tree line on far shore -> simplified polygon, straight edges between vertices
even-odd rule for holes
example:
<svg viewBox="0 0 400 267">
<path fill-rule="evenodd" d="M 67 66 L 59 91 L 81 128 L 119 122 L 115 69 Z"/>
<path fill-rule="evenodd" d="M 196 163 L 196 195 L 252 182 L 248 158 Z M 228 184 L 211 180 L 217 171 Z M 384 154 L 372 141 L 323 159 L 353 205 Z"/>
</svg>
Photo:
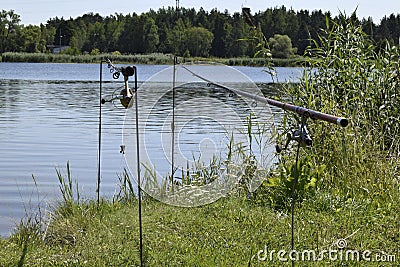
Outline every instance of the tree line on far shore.
<svg viewBox="0 0 400 267">
<path fill-rule="evenodd" d="M 0 14 L 0 52 L 26 52 L 30 53 L 47 52 L 63 47 L 62 53 L 73 55 L 106 53 L 135 54 L 162 53 L 169 53 L 181 56 L 221 57 L 226 58 L 231 57 L 254 56 L 259 49 L 260 43 L 268 43 L 274 58 L 288 58 L 298 55 L 303 55 L 307 47 L 311 45 L 310 39 L 318 40 L 317 36 L 320 30 L 329 27 L 326 21 L 339 20 L 343 13 L 334 18 L 330 12 L 323 12 L 319 10 L 310 11 L 306 10 L 295 11 L 281 6 L 253 14 L 246 12 L 230 14 L 227 10 L 223 12 L 216 10 L 206 11 L 202 8 L 198 11 L 193 8 L 161 8 L 157 11 L 152 10 L 141 14 L 131 13 L 126 15 L 120 14 L 115 14 L 103 17 L 98 14 L 89 13 L 79 17 L 66 19 L 57 17 L 49 19 L 46 23 L 38 25 L 21 25 L 20 15 L 11 10 L 2 10 Z M 354 22 L 362 25 L 364 30 L 378 45 L 386 40 L 395 45 L 399 45 L 400 29 L 400 15 L 385 16 L 379 24 L 375 24 L 371 17 L 360 19 L 353 13 L 350 18 Z"/>
</svg>

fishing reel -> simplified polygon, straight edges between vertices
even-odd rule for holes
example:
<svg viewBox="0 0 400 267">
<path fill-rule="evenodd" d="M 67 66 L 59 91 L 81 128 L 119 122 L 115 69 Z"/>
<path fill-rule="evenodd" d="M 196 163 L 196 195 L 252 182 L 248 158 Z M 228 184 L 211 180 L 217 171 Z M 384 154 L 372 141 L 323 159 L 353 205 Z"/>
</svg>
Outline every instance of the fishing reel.
<svg viewBox="0 0 400 267">
<path fill-rule="evenodd" d="M 129 87 L 128 81 L 130 76 L 134 76 L 136 73 L 136 68 L 131 66 L 125 67 L 116 67 L 108 58 L 107 60 L 107 64 L 114 79 L 119 79 L 121 73 L 124 77 L 124 84 L 125 82 L 124 88 L 120 91 L 118 95 L 115 95 L 115 93 L 118 89 L 114 91 L 111 98 L 107 100 L 102 98 L 101 103 L 104 104 L 108 102 L 112 102 L 116 100 L 120 100 L 121 105 L 125 108 L 131 108 L 133 104 L 133 95 L 134 95 L 132 91 Z M 135 83 L 137 82 L 136 79 L 136 75 L 135 78 Z"/>
<path fill-rule="evenodd" d="M 110 103 L 114 103 L 115 100 L 119 100 L 121 104 L 124 108 L 129 108 L 133 105 L 132 96 L 133 98 L 133 93 L 131 89 L 129 88 L 128 87 L 128 92 L 126 88 L 123 88 L 117 95 L 117 92 L 121 89 L 117 89 L 114 91 L 109 99 L 106 99 L 102 98 L 101 103 L 104 104 L 109 102 Z"/>
<path fill-rule="evenodd" d="M 299 145 L 301 147 L 311 147 L 313 142 L 308 130 L 305 122 L 306 118 L 304 117 L 303 117 L 298 129 L 297 129 L 291 133 L 287 132 L 287 140 L 285 145 L 283 149 L 278 145 L 276 145 L 276 152 L 279 153 L 284 149 L 286 150 L 288 146 L 291 141 L 296 141 Z"/>
</svg>

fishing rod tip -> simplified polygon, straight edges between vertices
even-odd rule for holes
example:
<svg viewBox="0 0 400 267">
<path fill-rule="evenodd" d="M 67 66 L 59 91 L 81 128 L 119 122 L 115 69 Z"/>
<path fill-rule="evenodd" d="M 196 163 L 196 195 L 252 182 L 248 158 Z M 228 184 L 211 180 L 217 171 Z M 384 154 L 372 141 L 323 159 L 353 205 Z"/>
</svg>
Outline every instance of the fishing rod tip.
<svg viewBox="0 0 400 267">
<path fill-rule="evenodd" d="M 347 127 L 349 122 L 348 121 L 346 118 L 341 117 L 337 119 L 337 124 L 343 127 Z"/>
</svg>

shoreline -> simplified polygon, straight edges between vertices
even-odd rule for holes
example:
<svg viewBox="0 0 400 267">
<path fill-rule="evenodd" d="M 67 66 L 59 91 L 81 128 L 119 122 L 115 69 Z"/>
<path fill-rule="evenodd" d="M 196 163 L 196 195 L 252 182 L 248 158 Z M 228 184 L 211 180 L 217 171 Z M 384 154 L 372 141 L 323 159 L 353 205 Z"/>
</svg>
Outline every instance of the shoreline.
<svg viewBox="0 0 400 267">
<path fill-rule="evenodd" d="M 61 54 L 39 53 L 6 52 L 0 55 L 0 62 L 6 62 L 10 63 L 15 62 L 38 63 L 97 63 L 106 58 L 110 58 L 113 62 L 118 63 L 144 64 L 155 65 L 171 65 L 174 61 L 174 56 L 171 54 L 148 54 L 142 55 L 138 54 L 134 55 L 121 55 L 109 53 L 108 54 L 90 55 L 73 55 Z M 197 57 L 183 58 L 179 57 L 182 62 L 191 62 L 195 61 L 214 62 L 230 66 L 246 66 L 263 67 L 271 64 L 276 67 L 299 67 L 304 66 L 307 61 L 304 57 L 299 56 L 294 58 L 284 59 L 280 59 L 276 58 L 272 59 L 243 57 L 235 58 L 216 58 L 212 57 L 208 58 Z"/>
</svg>

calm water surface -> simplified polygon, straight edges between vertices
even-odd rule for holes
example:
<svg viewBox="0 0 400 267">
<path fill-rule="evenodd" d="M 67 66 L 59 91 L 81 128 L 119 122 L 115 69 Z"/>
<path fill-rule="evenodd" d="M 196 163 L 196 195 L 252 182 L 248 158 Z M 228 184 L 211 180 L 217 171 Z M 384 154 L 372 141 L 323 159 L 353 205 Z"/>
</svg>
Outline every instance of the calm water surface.
<svg viewBox="0 0 400 267">
<path fill-rule="evenodd" d="M 77 181 L 82 195 L 88 198 L 94 197 L 97 175 L 99 74 L 100 68 L 98 64 L 44 64 L 22 63 L 0 63 L 0 235 L 7 237 L 25 213 L 35 212 L 39 204 L 44 208 L 60 197 L 56 172 L 56 168 L 65 173 L 67 161 L 70 165 L 73 179 Z M 102 179 L 101 196 L 111 198 L 118 188 L 118 174 L 122 173 L 125 163 L 123 156 L 119 153 L 122 142 L 122 132 L 125 110 L 116 105 L 103 105 L 102 166 Z M 261 68 L 238 67 L 236 68 L 258 83 L 268 83 L 273 81 Z M 113 80 L 107 68 L 103 65 L 103 93 L 108 96 L 116 89 L 123 85 L 121 80 Z M 138 65 L 138 80 L 144 81 L 168 66 L 152 65 Z M 301 69 L 291 68 L 277 68 L 279 81 L 296 81 L 301 74 Z M 187 136 L 182 138 L 190 145 L 196 137 Z M 199 127 L 194 119 L 190 126 L 194 128 Z M 33 175 L 37 183 L 35 187 Z"/>
</svg>

